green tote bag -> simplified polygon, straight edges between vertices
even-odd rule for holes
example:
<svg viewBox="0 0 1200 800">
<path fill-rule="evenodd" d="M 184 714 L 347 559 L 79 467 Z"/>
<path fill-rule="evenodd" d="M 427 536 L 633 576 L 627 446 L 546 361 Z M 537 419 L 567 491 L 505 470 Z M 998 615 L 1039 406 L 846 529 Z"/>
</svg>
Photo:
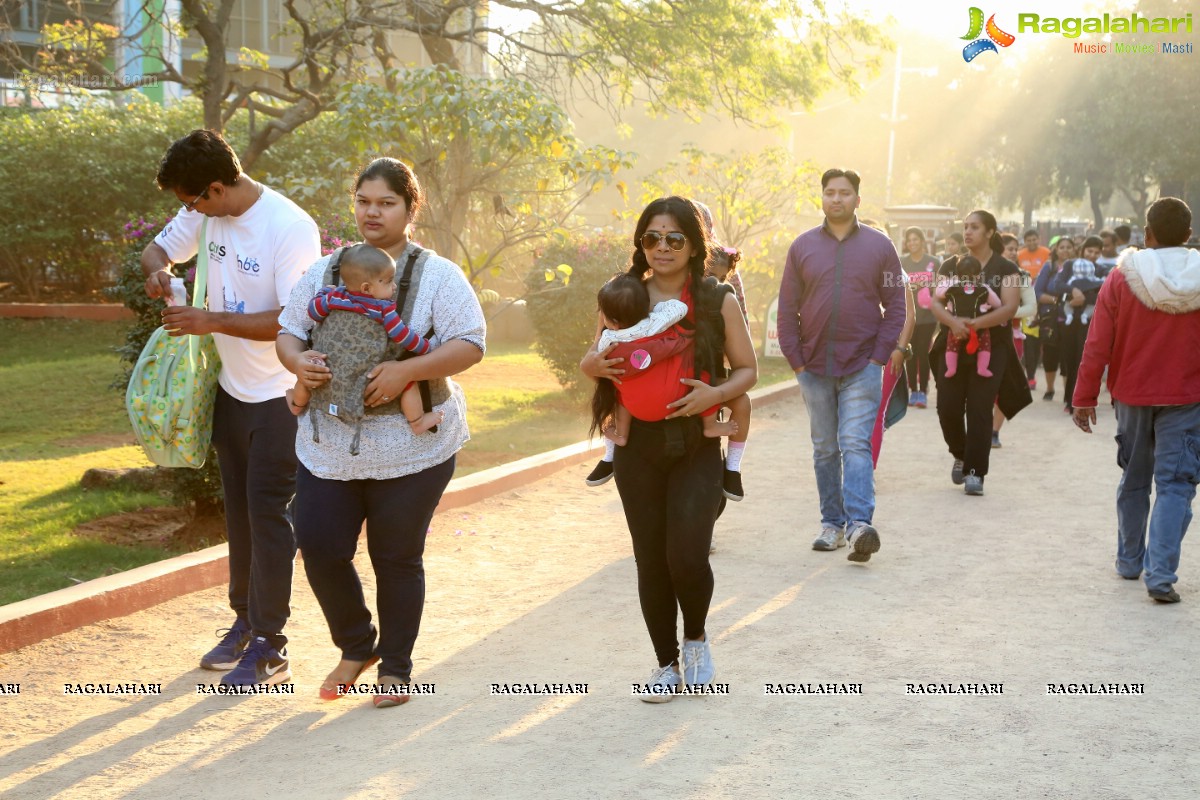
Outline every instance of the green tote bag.
<svg viewBox="0 0 1200 800">
<path fill-rule="evenodd" d="M 126 393 L 126 405 L 135 436 L 149 459 L 158 466 L 201 468 L 204 464 L 210 445 L 220 362 L 213 337 L 209 335 L 170 336 L 164 327 L 159 327 L 152 335 L 143 349 L 135 366 Z M 192 305 L 204 309 L 207 292 L 207 218 L 202 224 Z"/>
</svg>

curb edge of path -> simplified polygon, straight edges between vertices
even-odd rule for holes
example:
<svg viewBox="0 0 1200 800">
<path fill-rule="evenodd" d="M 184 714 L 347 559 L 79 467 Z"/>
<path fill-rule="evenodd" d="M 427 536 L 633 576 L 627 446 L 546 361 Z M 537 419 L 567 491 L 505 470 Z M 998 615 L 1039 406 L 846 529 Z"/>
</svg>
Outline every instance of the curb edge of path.
<svg viewBox="0 0 1200 800">
<path fill-rule="evenodd" d="M 228 581 L 228 547 L 224 543 L 203 550 L 171 558 L 0 607 L 0 654 L 7 653 L 83 626 L 137 612 L 186 594 L 220 585 Z M 491 468 L 451 481 L 435 513 L 443 513 L 531 483 L 558 471 L 591 460 L 603 449 L 599 443 L 581 442 Z M 749 393 L 757 408 L 799 394 L 799 388 L 795 381 L 784 381 Z"/>
</svg>

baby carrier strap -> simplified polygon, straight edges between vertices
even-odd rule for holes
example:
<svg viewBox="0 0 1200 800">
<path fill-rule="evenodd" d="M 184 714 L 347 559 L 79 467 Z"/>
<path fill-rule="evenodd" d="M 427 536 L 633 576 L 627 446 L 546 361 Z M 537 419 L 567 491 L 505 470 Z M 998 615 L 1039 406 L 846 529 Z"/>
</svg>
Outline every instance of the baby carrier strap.
<svg viewBox="0 0 1200 800">
<path fill-rule="evenodd" d="M 408 257 L 399 281 L 396 298 L 396 309 L 402 319 L 410 319 L 411 309 L 405 309 L 412 281 L 414 266 L 419 256 L 424 252 L 422 248 L 414 246 Z M 420 380 L 417 385 L 421 397 L 423 411 L 427 413 L 431 412 L 433 407 L 431 387 L 428 380 Z M 412 351 L 404 350 L 395 360 L 402 361 L 415 355 Z M 432 324 L 428 331 L 424 334 L 424 338 L 429 339 L 435 334 Z M 436 425 L 429 428 L 430 432 L 436 433 L 438 429 Z"/>
<path fill-rule="evenodd" d="M 710 381 L 727 376 L 724 368 L 725 354 L 724 348 L 725 336 L 725 324 L 722 308 L 726 295 L 734 294 L 734 288 L 728 284 L 718 282 L 709 275 L 704 280 L 707 290 L 699 292 L 699 299 L 695 299 L 697 329 L 702 320 L 710 336 L 706 353 L 700 353 L 701 340 L 697 337 L 697 348 L 694 353 L 694 364 L 695 378 L 700 380 L 702 371 L 710 372 Z"/>
</svg>

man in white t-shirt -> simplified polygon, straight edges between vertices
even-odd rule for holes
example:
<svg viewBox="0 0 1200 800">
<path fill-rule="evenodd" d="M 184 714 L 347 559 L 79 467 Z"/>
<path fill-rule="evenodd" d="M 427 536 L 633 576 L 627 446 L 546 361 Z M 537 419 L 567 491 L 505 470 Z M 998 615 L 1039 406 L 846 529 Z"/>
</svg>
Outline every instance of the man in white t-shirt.
<svg viewBox="0 0 1200 800">
<path fill-rule="evenodd" d="M 229 671 L 220 681 L 225 685 L 277 684 L 291 679 L 283 629 L 290 612 L 291 580 L 296 547 L 288 506 L 294 494 L 296 422 L 283 397 L 294 381 L 274 354 L 279 314 L 299 277 L 321 256 L 318 230 L 312 219 L 294 203 L 244 174 L 237 156 L 218 133 L 199 129 L 173 143 L 161 161 L 157 176 L 158 187 L 174 193 L 184 207 L 141 254 L 149 297 L 169 297 L 170 265 L 191 259 L 203 244 L 208 255 L 207 309 L 168 305 L 162 316 L 164 326 L 174 335 L 212 333 L 222 361 L 214 418 L 213 443 L 217 451 L 225 501 L 230 567 L 229 599 L 237 618 L 231 627 L 218 632 L 222 641 L 200 660 L 203 668 Z M 201 243 L 202 224 L 207 217 L 207 230 Z"/>
</svg>

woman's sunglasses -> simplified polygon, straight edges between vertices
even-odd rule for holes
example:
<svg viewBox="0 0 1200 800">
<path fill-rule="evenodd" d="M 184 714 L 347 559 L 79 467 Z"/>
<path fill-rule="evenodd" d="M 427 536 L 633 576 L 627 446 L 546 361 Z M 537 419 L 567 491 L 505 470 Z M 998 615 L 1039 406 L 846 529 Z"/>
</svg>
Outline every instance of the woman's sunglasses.
<svg viewBox="0 0 1200 800">
<path fill-rule="evenodd" d="M 687 236 L 680 232 L 672 232 L 664 234 L 656 232 L 646 232 L 641 237 L 640 242 L 643 249 L 647 250 L 651 250 L 657 247 L 664 238 L 668 246 L 673 251 L 681 251 L 687 242 Z"/>
</svg>

